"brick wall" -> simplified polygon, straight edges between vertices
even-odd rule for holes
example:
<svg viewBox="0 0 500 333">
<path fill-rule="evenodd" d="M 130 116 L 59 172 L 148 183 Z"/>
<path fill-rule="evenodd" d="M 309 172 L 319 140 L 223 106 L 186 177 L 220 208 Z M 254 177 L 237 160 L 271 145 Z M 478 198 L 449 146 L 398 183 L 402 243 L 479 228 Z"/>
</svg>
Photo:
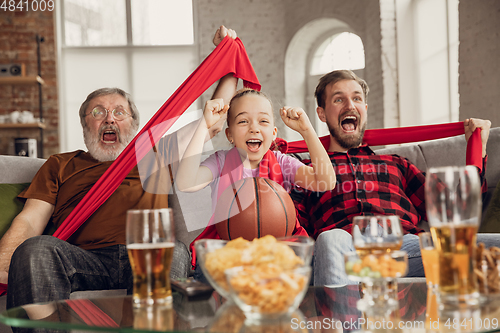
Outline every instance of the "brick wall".
<svg viewBox="0 0 500 333">
<path fill-rule="evenodd" d="M 206 57 L 213 49 L 212 38 L 217 28 L 221 25 L 234 29 L 244 44 L 248 55 L 262 86 L 262 90 L 273 100 L 275 115 L 284 97 L 284 58 L 287 44 L 284 38 L 285 32 L 285 2 L 281 0 L 259 0 L 243 1 L 221 0 L 197 0 L 196 6 L 198 25 L 198 37 L 200 56 L 200 61 Z M 228 143 L 224 134 L 217 136 L 214 140 L 215 147 L 222 147 Z M 202 103 L 211 97 L 212 89 L 203 95 Z M 281 122 L 275 122 L 280 133 L 283 129 Z"/>
<path fill-rule="evenodd" d="M 460 23 L 459 32 L 459 83 L 460 105 L 460 120 L 472 117 L 479 117 L 490 119 L 495 127 L 500 126 L 500 112 L 498 106 L 498 91 L 500 87 L 500 0 L 489 0 L 473 1 L 459 1 L 459 19 Z"/>
<path fill-rule="evenodd" d="M 284 96 L 284 59 L 287 43 L 283 37 L 285 33 L 285 9 L 283 0 L 275 0 L 271 1 L 265 0 L 242 1 L 220 0 L 199 0 L 196 7 L 198 20 L 198 41 L 200 45 L 200 59 L 204 58 L 213 50 L 212 37 L 217 28 L 222 24 L 235 30 L 243 42 L 256 73 L 262 85 L 262 90 L 276 101 L 282 101 Z"/>
<path fill-rule="evenodd" d="M 41 75 L 45 82 L 42 88 L 43 111 L 46 127 L 44 134 L 44 157 L 59 152 L 58 115 L 58 99 L 56 72 L 56 57 L 54 19 L 54 12 L 46 11 L 20 11 L 18 8 L 15 12 L 0 10 L 0 63 L 21 63 L 26 65 L 26 75 L 32 76 L 37 74 L 36 34 L 43 36 L 45 40 L 40 46 L 41 60 Z M 39 98 L 37 85 L 0 85 L 0 115 L 4 115 L 16 110 L 28 110 L 35 113 L 35 117 L 39 118 Z M 13 137 L 24 137 L 39 138 L 39 130 L 22 130 L 0 129 L 0 154 L 6 154 L 12 152 Z"/>
<path fill-rule="evenodd" d="M 368 128 L 374 128 L 383 127 L 384 121 L 384 117 L 383 108 L 384 104 L 381 57 L 381 18 L 379 0 L 353 0 L 349 1 L 339 0 L 314 0 L 310 1 L 296 0 L 285 0 L 286 16 L 286 44 L 288 45 L 294 34 L 307 23 L 318 18 L 332 18 L 340 20 L 349 25 L 362 40 L 365 48 L 365 63 L 364 78 L 370 87 L 368 121 Z"/>
<path fill-rule="evenodd" d="M 384 85 L 383 76 L 384 74 L 382 64 L 382 47 L 381 42 L 382 38 L 381 21 L 381 17 L 379 1 L 366 1 L 364 8 L 363 17 L 365 24 L 363 32 L 365 37 L 363 39 L 365 54 L 365 79 L 370 89 L 368 97 L 368 128 L 379 128 L 384 127 Z"/>
<path fill-rule="evenodd" d="M 222 24 L 235 29 L 242 40 L 264 91 L 272 98 L 275 105 L 275 111 L 285 103 L 284 80 L 284 61 L 287 47 L 291 40 L 298 30 L 311 21 L 320 18 L 335 18 L 346 22 L 361 38 L 365 46 L 366 60 L 365 78 L 370 86 L 369 127 L 383 127 L 383 87 L 381 63 L 381 39 L 380 6 L 378 0 L 353 0 L 349 1 L 341 0 L 252 0 L 248 1 L 216 0 L 197 0 L 198 33 L 200 46 L 200 59 L 204 58 L 213 48 L 211 38 L 217 27 Z M 282 122 L 277 122 L 278 130 L 282 131 Z M 204 98 L 210 97 L 210 92 Z"/>
<path fill-rule="evenodd" d="M 380 24 L 381 42 L 380 42 L 383 88 L 383 106 L 382 121 L 378 128 L 383 127 L 396 127 L 400 126 L 399 106 L 398 95 L 398 75 L 397 52 L 396 29 L 396 15 L 395 4 L 393 0 L 380 0 Z"/>
</svg>

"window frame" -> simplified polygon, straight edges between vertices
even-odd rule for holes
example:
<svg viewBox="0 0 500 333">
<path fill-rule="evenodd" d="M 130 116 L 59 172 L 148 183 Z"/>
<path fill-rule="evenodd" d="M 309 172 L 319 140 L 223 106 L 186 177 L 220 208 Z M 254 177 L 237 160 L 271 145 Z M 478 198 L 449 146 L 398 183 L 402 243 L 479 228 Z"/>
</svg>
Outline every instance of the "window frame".
<svg viewBox="0 0 500 333">
<path fill-rule="evenodd" d="M 317 105 L 316 100 L 314 97 L 314 90 L 320 78 L 327 73 L 317 74 L 311 74 L 313 65 L 314 57 L 320 46 L 330 37 L 346 32 L 352 33 L 359 37 L 363 43 L 363 40 L 360 35 L 351 29 L 347 25 L 328 30 L 319 36 L 310 48 L 307 56 L 305 70 L 305 83 L 304 88 L 305 98 L 304 96 L 305 105 L 311 113 L 316 112 Z M 318 135 L 326 135 L 329 133 L 326 124 L 320 121 L 318 117 L 312 117 L 310 113 L 311 122 Z M 366 52 L 364 52 L 365 60 L 365 68 L 361 69 L 353 70 L 354 73 L 363 79 L 366 66 Z M 364 42 L 363 44 L 363 50 L 366 50 Z"/>
<path fill-rule="evenodd" d="M 170 47 L 179 48 L 185 47 L 190 48 L 195 46 L 198 44 L 197 37 L 197 20 L 196 1 L 191 0 L 192 4 L 193 41 L 193 44 L 180 44 L 158 45 L 139 45 L 133 44 L 132 29 L 132 9 L 131 0 L 123 0 L 125 3 L 126 36 L 127 43 L 122 45 L 67 45 L 66 42 L 66 31 L 65 10 L 64 8 L 66 0 L 55 0 L 58 1 L 60 16 L 62 41 L 61 46 L 64 49 L 88 49 L 97 48 L 102 49 L 107 48 L 111 49 L 128 48 L 172 48 Z"/>
<path fill-rule="evenodd" d="M 361 68 L 353 70 L 354 72 L 363 71 L 366 67 L 366 58 L 365 45 L 361 37 L 355 32 L 351 30 L 343 28 L 345 29 L 337 29 L 331 30 L 320 37 L 316 43 L 312 47 L 308 57 L 308 64 L 307 69 L 308 71 L 307 76 L 316 76 L 320 75 L 321 76 L 328 72 L 322 73 L 312 73 L 313 65 L 314 67 L 315 57 L 319 49 L 324 43 L 326 41 L 330 38 L 334 37 L 331 42 L 337 37 L 343 33 L 347 33 L 352 34 L 358 37 L 362 43 L 363 49 L 363 55 L 365 66 Z"/>
</svg>

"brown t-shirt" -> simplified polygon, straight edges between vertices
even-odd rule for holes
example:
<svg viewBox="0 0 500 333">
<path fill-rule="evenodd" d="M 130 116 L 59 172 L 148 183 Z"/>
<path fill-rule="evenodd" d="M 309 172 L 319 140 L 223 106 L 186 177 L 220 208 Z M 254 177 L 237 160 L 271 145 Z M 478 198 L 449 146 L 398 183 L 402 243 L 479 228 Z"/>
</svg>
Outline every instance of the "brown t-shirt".
<svg viewBox="0 0 500 333">
<path fill-rule="evenodd" d="M 52 155 L 42 166 L 27 189 L 21 193 L 18 197 L 43 200 L 55 206 L 51 220 L 57 228 L 60 225 L 113 162 L 97 162 L 86 152 L 79 150 L 74 152 Z M 125 234 L 126 210 L 133 209 L 164 208 L 168 207 L 168 196 L 164 194 L 152 194 L 144 191 L 141 182 L 138 170 L 134 167 L 117 189 L 79 229 L 67 241 L 84 249 L 92 249 L 119 244 L 125 244 Z"/>
</svg>

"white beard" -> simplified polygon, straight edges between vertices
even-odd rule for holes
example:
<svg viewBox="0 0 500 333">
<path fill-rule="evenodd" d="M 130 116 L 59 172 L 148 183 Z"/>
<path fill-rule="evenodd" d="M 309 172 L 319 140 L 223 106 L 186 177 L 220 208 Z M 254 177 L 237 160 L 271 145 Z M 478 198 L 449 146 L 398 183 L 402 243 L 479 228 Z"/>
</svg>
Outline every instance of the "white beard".
<svg viewBox="0 0 500 333">
<path fill-rule="evenodd" d="M 99 133 L 97 135 L 90 132 L 88 128 L 83 128 L 84 141 L 90 155 L 96 160 L 100 162 L 114 161 L 118 157 L 128 144 L 134 138 L 135 134 L 132 128 L 128 134 L 121 134 L 117 126 L 108 125 L 99 129 Z M 100 143 L 103 131 L 108 129 L 112 129 L 116 131 L 117 141 L 114 145 L 106 146 L 102 146 Z"/>
</svg>

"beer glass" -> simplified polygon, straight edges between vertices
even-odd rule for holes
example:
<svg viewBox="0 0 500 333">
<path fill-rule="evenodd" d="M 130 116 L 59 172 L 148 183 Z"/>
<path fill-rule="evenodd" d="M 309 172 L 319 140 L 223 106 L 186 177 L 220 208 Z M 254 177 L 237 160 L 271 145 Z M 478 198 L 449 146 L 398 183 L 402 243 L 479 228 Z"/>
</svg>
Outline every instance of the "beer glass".
<svg viewBox="0 0 500 333">
<path fill-rule="evenodd" d="M 441 303 L 446 303 L 470 305 L 478 304 L 479 293 L 476 278 L 474 273 L 476 237 L 481 215 L 481 186 L 477 168 L 472 166 L 464 167 L 450 167 L 430 168 L 426 174 L 425 192 L 427 217 L 431 228 L 432 237 L 439 256 L 439 298 Z"/>
<path fill-rule="evenodd" d="M 401 224 L 398 216 L 392 215 L 383 216 L 382 214 L 378 216 L 357 216 L 353 218 L 353 231 L 352 231 L 354 246 L 359 255 L 362 256 L 366 254 L 377 252 L 390 252 L 400 249 L 403 241 L 403 234 Z"/>
<path fill-rule="evenodd" d="M 377 215 L 373 216 L 357 216 L 353 218 L 353 228 L 352 233 L 354 246 L 359 259 L 363 261 L 370 257 L 379 256 L 386 254 L 393 254 L 401 248 L 403 240 L 403 233 L 401 224 L 398 216 L 394 215 Z M 397 281 L 395 277 L 388 277 L 381 279 L 375 279 L 363 280 L 361 283 L 361 288 L 363 295 L 362 299 L 358 301 L 357 306 L 361 311 L 367 311 L 370 307 L 374 311 L 385 311 L 392 308 L 398 303 L 397 298 Z M 406 274 L 406 267 L 404 274 Z"/>
<path fill-rule="evenodd" d="M 172 262 L 175 241 L 174 236 L 174 225 L 172 209 L 150 209 L 148 210 L 128 210 L 126 222 L 126 239 L 129 258 L 133 274 L 133 300 L 134 306 L 165 304 L 171 303 L 172 300 L 170 282 L 170 270 Z"/>
<path fill-rule="evenodd" d="M 429 289 L 433 289 L 437 290 L 439 282 L 439 256 L 437 250 L 434 245 L 432 238 L 432 234 L 429 232 L 419 233 L 419 241 L 421 254 L 427 285 Z"/>
<path fill-rule="evenodd" d="M 426 330 L 431 331 L 435 332 L 440 330 L 439 324 L 439 310 L 437 290 L 436 288 L 430 288 L 428 287 L 427 291 L 426 308 L 426 312 L 425 316 L 426 320 L 425 325 Z M 443 325 L 443 323 L 440 324 Z"/>
</svg>

